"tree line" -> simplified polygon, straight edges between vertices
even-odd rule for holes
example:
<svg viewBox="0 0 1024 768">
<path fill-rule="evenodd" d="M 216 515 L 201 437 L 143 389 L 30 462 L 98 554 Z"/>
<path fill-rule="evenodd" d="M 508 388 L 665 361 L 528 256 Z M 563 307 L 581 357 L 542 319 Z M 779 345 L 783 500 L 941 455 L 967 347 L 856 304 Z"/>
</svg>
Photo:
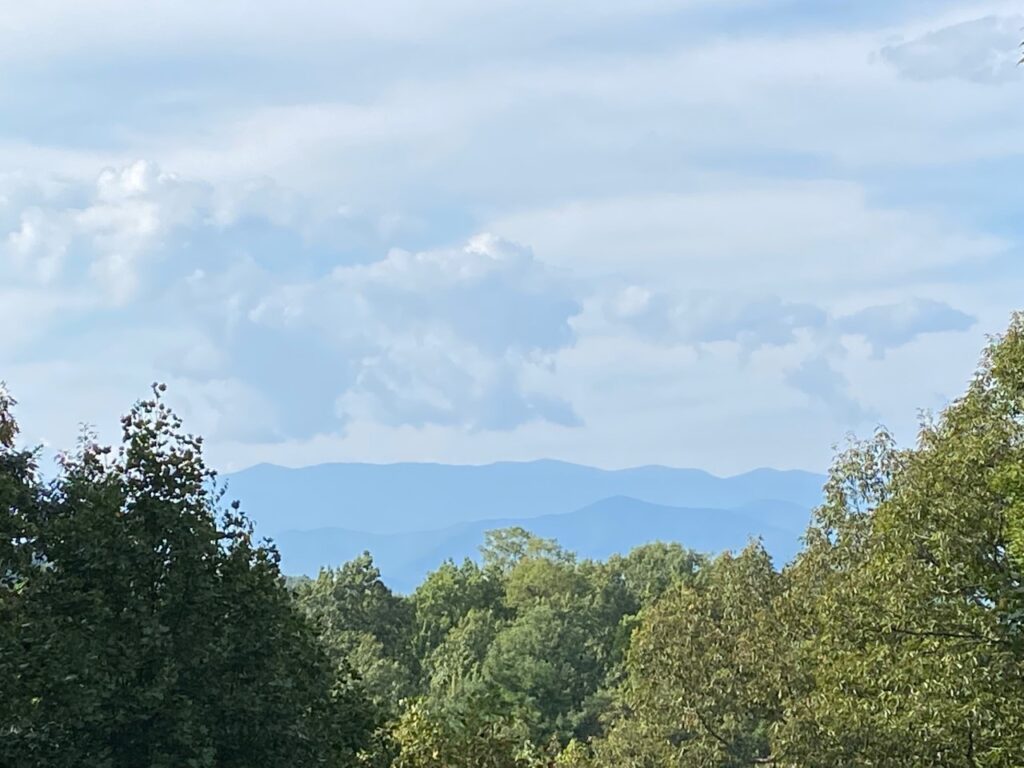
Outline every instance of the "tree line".
<svg viewBox="0 0 1024 768">
<path fill-rule="evenodd" d="M 202 456 L 202 444 L 163 403 L 160 386 L 125 417 L 120 448 L 101 447 L 89 436 L 61 460 L 57 478 L 42 479 L 38 452 L 19 447 L 11 397 L 0 393 L 0 766 L 166 767 L 347 766 L 366 768 L 692 768 L 887 766 L 1015 768 L 1024 762 L 1024 316 L 1015 315 L 1008 330 L 989 345 L 966 392 L 936 417 L 923 421 L 915 448 L 900 448 L 884 429 L 838 453 L 798 557 L 780 568 L 756 540 L 741 552 L 710 556 L 674 543 L 653 543 L 603 561 L 586 560 L 520 528 L 489 532 L 478 561 L 442 564 L 408 596 L 393 593 L 368 554 L 311 578 L 284 578 L 272 543 L 260 542 L 237 501 L 227 504 Z"/>
</svg>

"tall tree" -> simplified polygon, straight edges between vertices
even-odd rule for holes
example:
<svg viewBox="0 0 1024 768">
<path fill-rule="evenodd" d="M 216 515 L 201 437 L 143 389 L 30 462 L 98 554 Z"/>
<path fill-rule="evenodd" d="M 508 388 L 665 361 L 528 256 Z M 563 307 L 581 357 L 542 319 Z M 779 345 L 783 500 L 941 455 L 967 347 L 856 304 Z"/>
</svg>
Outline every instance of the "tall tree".
<svg viewBox="0 0 1024 768">
<path fill-rule="evenodd" d="M 202 460 L 200 440 L 183 432 L 179 419 L 162 403 L 158 386 L 152 399 L 140 402 L 123 421 L 123 441 L 117 453 L 84 439 L 77 453 L 64 459 L 59 479 L 47 486 L 35 479 L 25 455 L 14 450 L 9 426 L 0 451 L 0 512 L 4 517 L 4 569 L 8 574 L 4 606 L 13 627 L 0 644 L 0 669 L 14 684 L 5 686 L 0 765 L 133 767 L 291 765 L 342 766 L 353 762 L 372 725 L 369 709 L 359 689 L 330 662 L 284 587 L 274 550 L 253 543 L 251 527 L 236 506 L 220 514 L 212 477 Z"/>
<path fill-rule="evenodd" d="M 793 676 L 787 716 L 777 733 L 778 750 L 797 764 L 824 767 L 845 759 L 871 765 L 886 761 L 908 766 L 958 765 L 1003 767 L 1024 765 L 1024 748 L 1018 736 L 1024 727 L 1024 657 L 1021 644 L 1021 566 L 1014 553 L 1024 466 L 1024 318 L 1017 314 L 1005 334 L 991 343 L 967 392 L 933 421 L 923 425 L 916 449 L 898 452 L 885 439 L 855 453 L 834 472 L 830 497 L 809 534 L 809 545 L 793 569 L 792 615 L 800 620 L 790 625 L 798 641 L 792 669 L 813 669 L 813 675 Z"/>
<path fill-rule="evenodd" d="M 609 764 L 623 759 L 623 753 L 650 759 L 660 756 L 658 764 L 687 765 L 696 768 L 737 768 L 772 759 L 769 731 L 782 714 L 778 693 L 766 685 L 774 659 L 761 644 L 764 626 L 774 624 L 773 601 L 779 592 L 780 578 L 763 547 L 754 543 L 737 556 L 722 555 L 709 566 L 702 586 L 677 585 L 644 613 L 629 652 L 628 677 L 624 687 L 624 704 L 628 715 L 602 752 Z"/>
<path fill-rule="evenodd" d="M 412 642 L 414 608 L 409 600 L 393 593 L 382 580 L 380 572 L 369 553 L 365 553 L 336 569 L 323 569 L 315 580 L 300 583 L 295 590 L 297 600 L 317 628 L 324 644 L 339 665 L 350 666 L 362 679 L 366 689 L 380 709 L 387 712 L 393 710 L 398 701 L 415 693 L 415 680 L 418 670 L 418 659 L 413 655 Z"/>
<path fill-rule="evenodd" d="M 443 642 L 448 633 L 458 626 L 472 610 L 487 611 L 504 615 L 502 604 L 504 589 L 504 578 L 496 572 L 483 570 L 472 560 L 466 559 L 460 566 L 449 560 L 429 574 L 413 593 L 412 598 L 415 614 L 415 625 L 414 648 L 418 658 L 425 659 Z"/>
</svg>

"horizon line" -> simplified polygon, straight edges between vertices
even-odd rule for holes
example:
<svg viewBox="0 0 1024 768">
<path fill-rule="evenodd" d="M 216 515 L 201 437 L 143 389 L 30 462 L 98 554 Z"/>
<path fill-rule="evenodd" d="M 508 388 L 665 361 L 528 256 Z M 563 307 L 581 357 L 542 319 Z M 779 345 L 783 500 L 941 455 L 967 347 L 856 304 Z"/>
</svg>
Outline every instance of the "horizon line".
<svg viewBox="0 0 1024 768">
<path fill-rule="evenodd" d="M 718 479 L 726 480 L 740 478 L 760 472 L 771 472 L 781 474 L 803 474 L 818 477 L 827 477 L 827 470 L 818 471 L 801 468 L 782 469 L 763 465 L 733 474 L 718 474 L 702 468 L 654 464 L 633 465 L 621 467 L 604 467 L 548 457 L 526 460 L 502 460 L 479 463 L 464 463 L 433 461 L 399 461 L 385 462 L 363 461 L 331 461 L 300 465 L 287 465 L 270 462 L 257 462 L 238 469 L 217 473 L 223 477 L 235 475 L 263 467 L 291 471 L 298 471 L 325 467 L 356 466 L 383 468 L 411 466 L 457 468 L 486 468 L 507 465 L 557 464 L 612 473 L 633 471 L 649 469 L 697 472 Z"/>
</svg>

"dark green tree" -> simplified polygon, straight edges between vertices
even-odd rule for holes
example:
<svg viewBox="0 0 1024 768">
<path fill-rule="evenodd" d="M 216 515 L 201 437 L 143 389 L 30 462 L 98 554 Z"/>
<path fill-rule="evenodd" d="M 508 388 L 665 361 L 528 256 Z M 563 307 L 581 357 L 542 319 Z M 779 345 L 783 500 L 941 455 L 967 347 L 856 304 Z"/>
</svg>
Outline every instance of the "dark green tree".
<svg viewBox="0 0 1024 768">
<path fill-rule="evenodd" d="M 322 652 L 314 632 L 291 600 L 279 572 L 276 551 L 253 542 L 251 527 L 236 505 L 222 514 L 212 475 L 201 460 L 201 440 L 182 432 L 180 420 L 161 402 L 162 387 L 154 387 L 154 398 L 140 402 L 123 421 L 123 442 L 116 454 L 85 437 L 75 455 L 64 457 L 58 479 L 46 486 L 36 479 L 30 454 L 16 452 L 10 409 L 2 406 L 4 431 L 0 455 L 0 512 L 3 516 L 4 626 L 0 656 L 4 695 L 0 764 L 13 766 L 212 767 L 351 765 L 372 728 L 371 710 L 357 686 Z"/>
<path fill-rule="evenodd" d="M 418 662 L 412 651 L 412 640 L 414 609 L 409 600 L 393 593 L 383 581 L 370 553 L 365 553 L 336 569 L 323 569 L 316 579 L 298 584 L 295 588 L 296 599 L 317 628 L 322 641 L 338 664 L 350 666 L 363 681 L 365 688 L 382 711 L 391 713 L 400 700 L 415 694 Z"/>
<path fill-rule="evenodd" d="M 412 595 L 415 617 L 414 647 L 417 658 L 426 659 L 444 640 L 448 633 L 458 626 L 471 611 L 489 611 L 497 615 L 503 615 L 504 578 L 497 573 L 483 570 L 472 560 L 467 559 L 460 566 L 448 560 L 425 578 Z"/>
</svg>

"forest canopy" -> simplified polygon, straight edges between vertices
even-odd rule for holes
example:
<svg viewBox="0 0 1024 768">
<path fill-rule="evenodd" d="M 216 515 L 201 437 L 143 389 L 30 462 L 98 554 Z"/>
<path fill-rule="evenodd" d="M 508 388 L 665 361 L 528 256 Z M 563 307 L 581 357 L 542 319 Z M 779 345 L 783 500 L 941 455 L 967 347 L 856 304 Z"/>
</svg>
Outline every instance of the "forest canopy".
<svg viewBox="0 0 1024 768">
<path fill-rule="evenodd" d="M 800 554 L 789 564 L 774 563 L 757 540 L 740 552 L 713 555 L 691 551 L 681 543 L 653 543 L 604 561 L 586 560 L 521 528 L 489 533 L 479 561 L 445 562 L 408 595 L 396 594 L 384 583 L 370 553 L 312 578 L 285 579 L 272 543 L 256 541 L 242 504 L 225 502 L 201 446 L 163 402 L 161 386 L 124 417 L 121 446 L 108 449 L 87 434 L 76 450 L 62 457 L 56 479 L 42 479 L 39 450 L 19 446 L 14 400 L 0 388 L 0 765 L 110 767 L 375 766 L 401 768 L 491 768 L 543 766 L 726 768 L 763 765 L 797 768 L 892 765 L 1010 768 L 1024 762 L 1024 315 L 987 347 L 966 392 L 921 428 L 915 448 L 902 448 L 884 428 L 838 453 Z"/>
</svg>

